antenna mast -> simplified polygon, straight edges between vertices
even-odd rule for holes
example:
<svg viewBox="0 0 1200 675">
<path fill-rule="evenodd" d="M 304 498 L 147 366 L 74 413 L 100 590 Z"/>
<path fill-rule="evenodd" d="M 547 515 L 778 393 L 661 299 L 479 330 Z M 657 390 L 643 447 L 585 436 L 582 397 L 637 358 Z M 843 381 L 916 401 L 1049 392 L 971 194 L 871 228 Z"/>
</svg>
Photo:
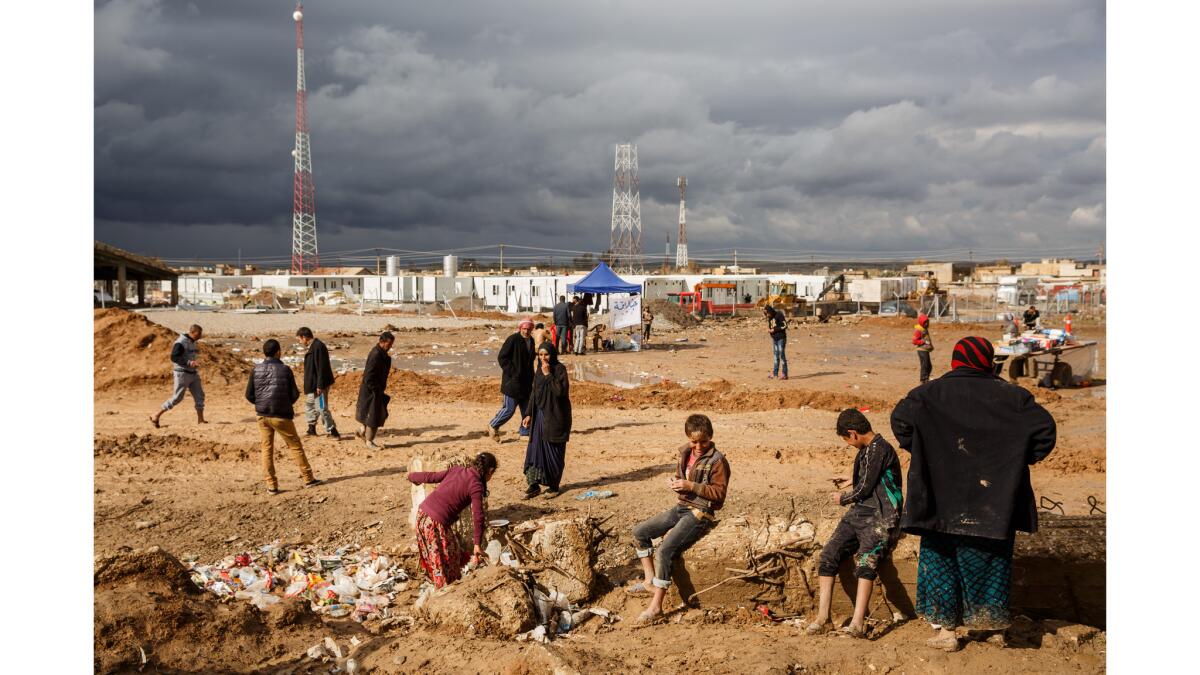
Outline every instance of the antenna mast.
<svg viewBox="0 0 1200 675">
<path fill-rule="evenodd" d="M 310 142 L 306 103 L 307 97 L 304 70 L 303 31 L 303 20 L 302 5 L 298 3 L 293 16 L 296 28 L 297 64 L 295 146 L 292 152 L 294 160 L 292 253 L 291 270 L 293 274 L 303 274 L 311 272 L 319 267 L 315 209 L 315 190 L 312 174 Z"/>
</svg>

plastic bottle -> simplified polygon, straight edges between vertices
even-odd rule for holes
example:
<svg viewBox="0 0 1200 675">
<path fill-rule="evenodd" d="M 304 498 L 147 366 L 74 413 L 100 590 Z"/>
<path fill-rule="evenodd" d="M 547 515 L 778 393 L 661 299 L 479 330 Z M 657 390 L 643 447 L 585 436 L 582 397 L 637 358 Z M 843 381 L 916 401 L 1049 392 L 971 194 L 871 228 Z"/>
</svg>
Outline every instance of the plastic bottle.
<svg viewBox="0 0 1200 675">
<path fill-rule="evenodd" d="M 1064 329 L 1066 334 L 1072 334 L 1072 317 L 1069 313 L 1065 318 L 1064 325 Z"/>
</svg>

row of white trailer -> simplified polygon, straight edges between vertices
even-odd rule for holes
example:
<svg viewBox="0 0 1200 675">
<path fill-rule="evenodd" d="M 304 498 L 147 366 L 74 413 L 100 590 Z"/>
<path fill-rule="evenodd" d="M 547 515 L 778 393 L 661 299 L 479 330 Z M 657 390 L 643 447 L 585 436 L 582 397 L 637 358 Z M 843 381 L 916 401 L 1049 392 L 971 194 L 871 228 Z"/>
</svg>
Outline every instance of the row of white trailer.
<svg viewBox="0 0 1200 675">
<path fill-rule="evenodd" d="M 572 296 L 571 287 L 586 274 L 558 275 L 467 276 L 409 275 L 355 276 L 295 275 L 180 276 L 180 296 L 189 299 L 213 299 L 238 287 L 251 292 L 269 288 L 284 293 L 307 291 L 311 298 L 340 292 L 348 300 L 387 304 L 416 303 L 442 303 L 460 299 L 473 299 L 480 307 L 508 311 L 539 311 L 552 308 L 560 296 Z M 667 299 L 670 294 L 691 291 L 701 282 L 735 285 L 724 293 L 736 302 L 756 302 L 772 293 L 772 285 L 793 284 L 798 297 L 814 302 L 833 277 L 822 275 L 782 274 L 752 275 L 634 275 L 623 275 L 626 281 L 640 285 L 645 301 Z M 918 287 L 918 277 L 852 279 L 847 285 L 851 300 L 867 303 L 877 303 L 906 297 Z M 606 308 L 607 298 L 601 295 L 601 308 Z"/>
</svg>

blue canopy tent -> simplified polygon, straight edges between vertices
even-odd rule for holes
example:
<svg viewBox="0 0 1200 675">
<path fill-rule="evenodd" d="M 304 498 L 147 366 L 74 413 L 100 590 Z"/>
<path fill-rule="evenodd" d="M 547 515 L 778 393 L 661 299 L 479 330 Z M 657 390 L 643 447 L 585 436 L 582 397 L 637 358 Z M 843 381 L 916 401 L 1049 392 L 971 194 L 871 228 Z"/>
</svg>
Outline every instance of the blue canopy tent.
<svg viewBox="0 0 1200 675">
<path fill-rule="evenodd" d="M 606 263 L 600 262 L 596 268 L 582 279 L 574 284 L 568 284 L 567 291 L 571 293 L 583 293 L 604 294 L 615 293 L 640 294 L 642 289 L 640 285 L 626 282 L 619 277 Z"/>
</svg>

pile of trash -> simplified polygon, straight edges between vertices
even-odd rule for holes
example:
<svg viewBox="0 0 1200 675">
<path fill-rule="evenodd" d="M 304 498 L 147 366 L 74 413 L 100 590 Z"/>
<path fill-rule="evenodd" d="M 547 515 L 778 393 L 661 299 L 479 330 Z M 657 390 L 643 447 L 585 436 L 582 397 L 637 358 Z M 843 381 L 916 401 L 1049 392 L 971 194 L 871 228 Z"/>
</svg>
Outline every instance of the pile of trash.
<svg viewBox="0 0 1200 675">
<path fill-rule="evenodd" d="M 198 566 L 194 559 L 187 563 L 194 583 L 219 597 L 245 600 L 264 611 L 285 598 L 302 597 L 310 601 L 313 612 L 333 618 L 349 617 L 360 622 L 370 619 L 389 619 L 392 615 L 392 605 L 398 593 L 408 589 L 409 576 L 393 559 L 372 549 L 363 550 L 354 545 L 343 546 L 330 553 L 319 551 L 308 545 L 289 546 L 278 541 L 261 546 L 255 554 L 245 553 L 228 556 L 215 564 Z"/>
<path fill-rule="evenodd" d="M 516 636 L 516 641 L 529 641 L 547 643 L 555 636 L 565 635 L 592 616 L 598 616 L 607 624 L 620 621 L 622 617 L 604 608 L 598 607 L 584 608 L 569 601 L 564 593 L 553 591 L 544 592 L 535 585 L 531 585 L 534 599 L 534 606 L 538 619 L 538 626 Z"/>
</svg>

